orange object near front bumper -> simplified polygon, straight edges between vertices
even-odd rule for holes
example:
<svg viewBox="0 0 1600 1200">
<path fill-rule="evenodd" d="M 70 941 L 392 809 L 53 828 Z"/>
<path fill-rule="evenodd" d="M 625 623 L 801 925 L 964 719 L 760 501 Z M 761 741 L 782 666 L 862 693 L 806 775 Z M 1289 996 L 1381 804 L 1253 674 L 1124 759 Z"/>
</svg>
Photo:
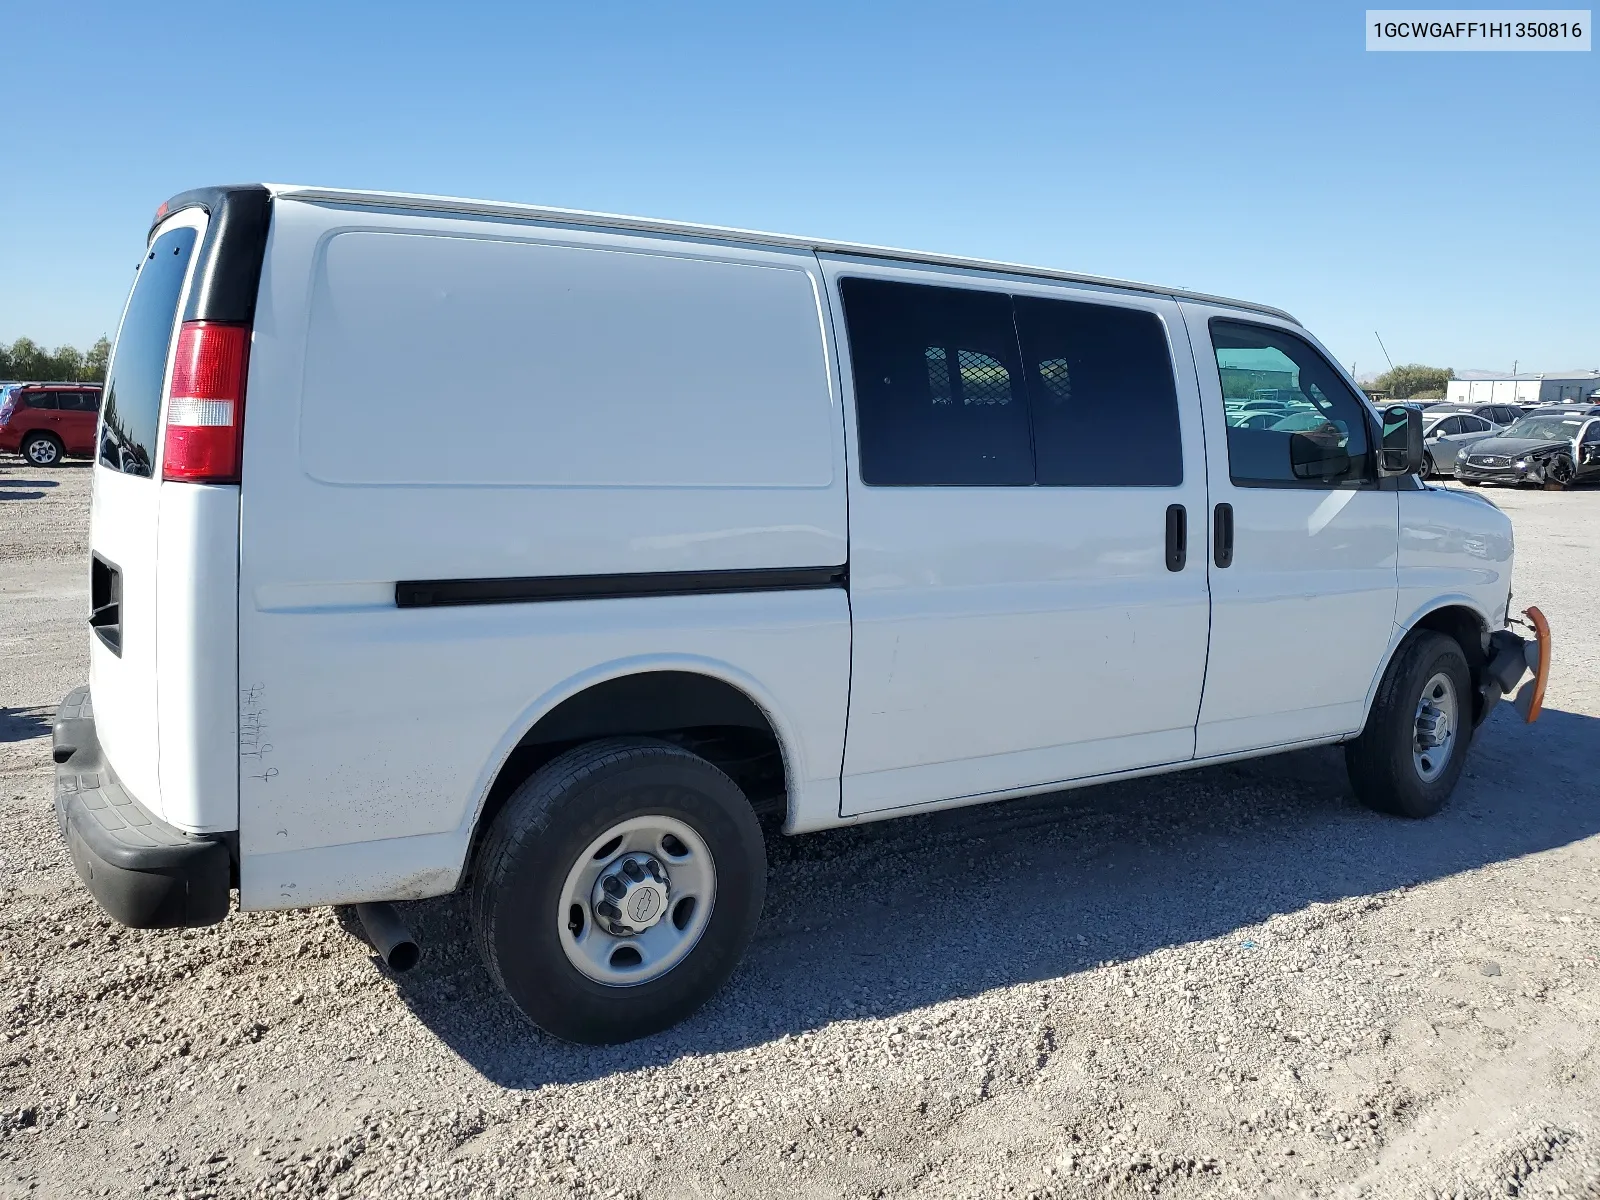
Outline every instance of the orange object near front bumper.
<svg viewBox="0 0 1600 1200">
<path fill-rule="evenodd" d="M 1530 607 L 1523 613 L 1535 631 L 1538 655 L 1533 680 L 1520 690 L 1516 699 L 1516 705 L 1527 723 L 1533 723 L 1541 715 L 1551 662 L 1551 633 L 1549 623 L 1538 607 Z"/>
</svg>

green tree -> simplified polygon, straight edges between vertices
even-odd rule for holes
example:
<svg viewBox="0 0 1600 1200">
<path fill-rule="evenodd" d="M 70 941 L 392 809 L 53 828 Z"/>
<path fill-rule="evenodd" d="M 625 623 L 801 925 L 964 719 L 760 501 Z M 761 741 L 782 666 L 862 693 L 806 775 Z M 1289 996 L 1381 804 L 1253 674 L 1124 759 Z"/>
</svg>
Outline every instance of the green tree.
<svg viewBox="0 0 1600 1200">
<path fill-rule="evenodd" d="M 61 345 L 50 355 L 51 378 L 64 381 L 77 381 L 83 379 L 84 353 L 71 345 Z"/>
<path fill-rule="evenodd" d="M 85 355 L 83 379 L 104 382 L 110 358 L 111 344 L 106 336 L 102 335 Z"/>
<path fill-rule="evenodd" d="M 50 364 L 47 352 L 30 338 L 19 337 L 7 348 L 5 378 L 26 380 L 47 378 Z"/>
<path fill-rule="evenodd" d="M 60 345 L 52 353 L 28 337 L 19 337 L 9 345 L 0 344 L 0 379 L 49 382 L 54 381 L 104 381 L 111 348 L 108 338 L 102 336 L 87 353 L 71 345 Z"/>
<path fill-rule="evenodd" d="M 1446 394 L 1448 381 L 1454 378 L 1453 369 L 1432 367 L 1413 363 L 1398 366 L 1379 376 L 1375 383 L 1376 388 L 1397 399 L 1424 398 L 1437 398 Z"/>
</svg>

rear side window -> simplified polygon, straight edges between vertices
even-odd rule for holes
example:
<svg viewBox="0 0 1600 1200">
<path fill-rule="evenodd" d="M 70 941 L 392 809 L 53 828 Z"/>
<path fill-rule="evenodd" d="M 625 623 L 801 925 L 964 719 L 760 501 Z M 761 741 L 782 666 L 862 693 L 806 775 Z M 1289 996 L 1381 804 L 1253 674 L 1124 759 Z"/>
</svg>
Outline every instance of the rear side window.
<svg viewBox="0 0 1600 1200">
<path fill-rule="evenodd" d="M 1181 426 L 1171 360 L 1163 325 L 1154 312 L 1114 306 L 873 279 L 845 278 L 840 280 L 855 387 L 862 481 L 877 486 L 1063 486 L 1096 487 L 1176 486 L 1182 483 Z"/>
<path fill-rule="evenodd" d="M 862 480 L 872 485 L 992 486 L 1033 484 L 1034 476 L 1028 411 L 1012 318 L 1011 297 L 999 293 L 911 284 L 851 277 L 841 281 L 856 389 Z"/>
<path fill-rule="evenodd" d="M 193 227 L 169 230 L 153 243 L 140 267 L 117 339 L 106 386 L 99 457 L 102 464 L 127 474 L 148 477 L 152 475 L 164 374 L 182 289 L 192 257 L 197 231 Z"/>
<path fill-rule="evenodd" d="M 1155 313 L 1109 306 L 1020 296 L 1013 301 L 1031 402 L 1037 483 L 1058 486 L 1177 486 L 1183 481 L 1180 425 L 1176 389 L 1164 329 Z"/>
<path fill-rule="evenodd" d="M 41 409 L 56 410 L 58 406 L 57 396 L 53 393 L 45 392 L 26 393 L 26 407 L 33 409 Z"/>
</svg>

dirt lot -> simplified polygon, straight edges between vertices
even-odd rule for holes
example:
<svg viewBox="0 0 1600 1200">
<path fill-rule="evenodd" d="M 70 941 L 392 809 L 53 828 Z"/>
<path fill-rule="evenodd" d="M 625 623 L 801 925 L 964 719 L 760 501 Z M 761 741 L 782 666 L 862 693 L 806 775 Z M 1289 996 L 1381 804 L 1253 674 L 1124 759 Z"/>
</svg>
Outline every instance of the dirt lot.
<svg viewBox="0 0 1600 1200">
<path fill-rule="evenodd" d="M 451 898 L 405 906 L 426 953 L 418 971 L 394 978 L 375 964 L 347 914 L 325 911 L 235 916 L 222 926 L 176 934 L 121 930 L 102 918 L 75 877 L 54 828 L 47 726 L 56 701 L 86 676 L 88 468 L 37 471 L 0 459 L 0 880 L 0 1196 L 723 1196 L 1600 1196 L 1600 631 L 1591 613 L 1600 547 L 1600 492 L 1493 494 L 1518 522 L 1517 599 L 1542 604 L 1557 630 L 1556 670 L 1543 720 L 1527 728 L 1504 706 L 1482 730 L 1454 805 L 1425 824 L 1381 818 L 1354 804 L 1336 752 L 1317 752 L 776 843 L 766 914 L 748 959 L 723 994 L 685 1027 L 627 1047 L 590 1051 L 553 1042 L 518 1022 L 469 952 L 462 906 Z"/>
</svg>

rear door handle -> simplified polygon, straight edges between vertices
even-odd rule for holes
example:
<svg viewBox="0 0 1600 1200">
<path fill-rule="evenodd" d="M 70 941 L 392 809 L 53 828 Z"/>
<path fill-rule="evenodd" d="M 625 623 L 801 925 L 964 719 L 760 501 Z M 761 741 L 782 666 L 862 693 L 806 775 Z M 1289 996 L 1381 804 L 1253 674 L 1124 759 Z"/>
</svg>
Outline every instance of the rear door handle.
<svg viewBox="0 0 1600 1200">
<path fill-rule="evenodd" d="M 1186 565 L 1187 547 L 1187 526 L 1186 509 L 1181 504 L 1168 505 L 1166 512 L 1166 565 L 1168 570 L 1172 572 L 1182 571 Z"/>
<path fill-rule="evenodd" d="M 1234 516 L 1231 504 L 1219 503 L 1214 508 L 1214 563 L 1219 568 L 1226 568 L 1232 565 L 1234 549 Z"/>
</svg>

